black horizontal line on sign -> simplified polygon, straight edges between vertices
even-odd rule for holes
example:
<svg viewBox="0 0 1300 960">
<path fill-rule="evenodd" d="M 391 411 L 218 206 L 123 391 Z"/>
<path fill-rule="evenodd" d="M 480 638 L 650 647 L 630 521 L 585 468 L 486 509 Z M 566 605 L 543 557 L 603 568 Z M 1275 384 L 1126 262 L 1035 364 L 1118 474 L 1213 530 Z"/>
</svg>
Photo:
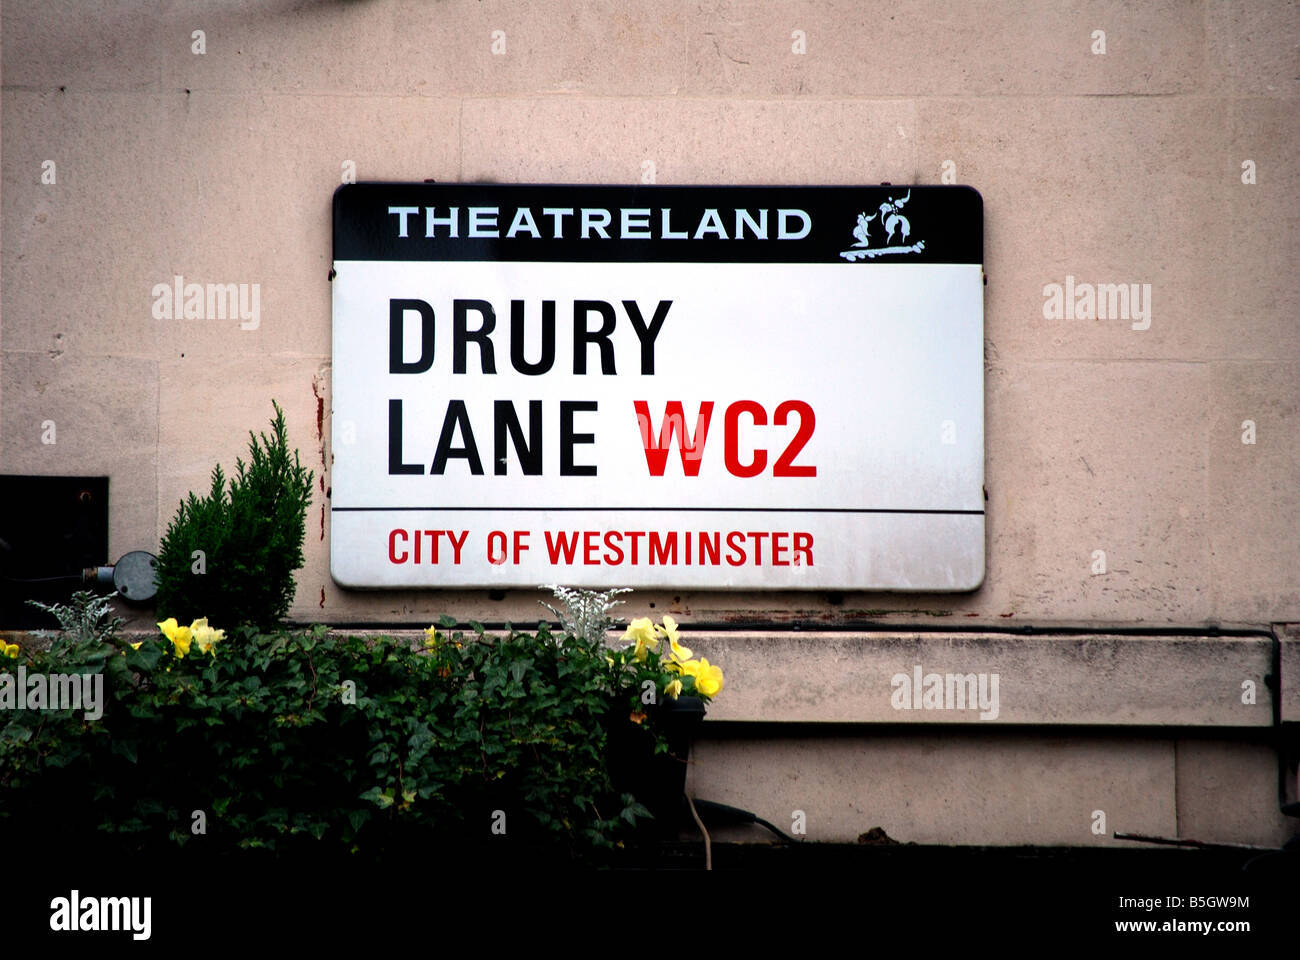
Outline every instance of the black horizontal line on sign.
<svg viewBox="0 0 1300 960">
<path fill-rule="evenodd" d="M 332 506 L 332 512 L 402 512 L 463 511 L 486 512 L 497 511 L 520 512 L 665 512 L 774 513 L 873 513 L 920 514 L 984 515 L 984 510 L 940 509 L 866 508 L 786 508 L 764 507 L 601 507 L 579 506 L 550 507 L 524 506 L 515 507 L 507 506 L 365 507 L 348 507 Z"/>
</svg>

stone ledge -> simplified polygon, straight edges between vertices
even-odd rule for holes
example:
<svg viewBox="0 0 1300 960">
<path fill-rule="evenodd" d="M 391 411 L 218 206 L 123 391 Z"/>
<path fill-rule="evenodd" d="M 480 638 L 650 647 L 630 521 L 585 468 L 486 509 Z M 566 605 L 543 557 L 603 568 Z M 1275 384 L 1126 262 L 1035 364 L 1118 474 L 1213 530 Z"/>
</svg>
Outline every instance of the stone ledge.
<svg viewBox="0 0 1300 960">
<path fill-rule="evenodd" d="M 1152 726 L 1267 727 L 1273 723 L 1272 694 L 1263 680 L 1271 671 L 1272 642 L 1268 637 L 1128 636 L 1102 634 L 1084 636 L 933 633 L 861 634 L 799 632 L 782 634 L 721 633 L 688 635 L 684 638 L 695 653 L 723 666 L 727 682 L 723 694 L 709 708 L 709 718 L 716 721 L 929 724 L 1129 725 Z M 930 674 L 986 675 L 985 690 L 992 700 L 993 675 L 997 675 L 997 715 L 981 721 L 981 709 L 955 709 L 957 699 L 944 683 L 942 708 L 926 707 L 924 694 Z M 918 664 L 922 673 L 922 708 L 895 709 L 893 703 L 912 682 Z M 1244 682 L 1253 685 L 1255 704 L 1243 704 Z M 1293 647 L 1292 670 L 1300 673 L 1300 644 Z M 908 681 L 893 685 L 900 674 Z"/>
</svg>

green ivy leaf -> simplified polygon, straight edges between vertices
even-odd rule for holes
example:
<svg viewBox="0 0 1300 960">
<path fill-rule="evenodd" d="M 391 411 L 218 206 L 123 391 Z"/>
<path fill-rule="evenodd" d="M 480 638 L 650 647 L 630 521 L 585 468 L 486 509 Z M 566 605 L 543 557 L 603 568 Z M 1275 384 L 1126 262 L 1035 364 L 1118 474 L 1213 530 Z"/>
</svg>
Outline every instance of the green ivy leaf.
<svg viewBox="0 0 1300 960">
<path fill-rule="evenodd" d="M 392 791 L 383 791 L 379 786 L 375 786 L 360 795 L 361 799 L 368 800 L 374 803 L 382 809 L 386 809 L 394 803 L 394 797 Z"/>
<path fill-rule="evenodd" d="M 630 825 L 634 825 L 637 818 L 649 819 L 653 819 L 653 814 L 642 804 L 635 801 L 625 806 L 621 814 L 622 818 L 626 820 Z"/>
<path fill-rule="evenodd" d="M 510 667 L 510 673 L 516 683 L 521 683 L 523 678 L 532 667 L 534 662 L 533 658 L 523 658 L 512 663 Z"/>
<path fill-rule="evenodd" d="M 162 656 L 162 651 L 156 642 L 152 640 L 144 640 L 138 649 L 127 649 L 125 659 L 126 665 L 136 672 L 143 674 L 149 674 L 153 672 Z"/>
</svg>

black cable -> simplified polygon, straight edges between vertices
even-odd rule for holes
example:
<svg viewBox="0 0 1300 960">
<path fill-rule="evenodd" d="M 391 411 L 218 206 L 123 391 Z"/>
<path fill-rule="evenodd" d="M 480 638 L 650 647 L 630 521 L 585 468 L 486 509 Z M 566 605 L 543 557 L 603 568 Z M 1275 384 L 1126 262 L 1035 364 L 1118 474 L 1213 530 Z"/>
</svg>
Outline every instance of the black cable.
<svg viewBox="0 0 1300 960">
<path fill-rule="evenodd" d="M 788 843 L 795 844 L 799 842 L 769 822 L 751 812 L 716 802 L 696 798 L 694 802 L 700 810 L 722 815 L 724 817 L 746 823 L 755 823 L 764 827 Z"/>
<path fill-rule="evenodd" d="M 0 578 L 10 582 L 27 583 L 45 582 L 65 580 L 83 580 L 83 574 L 77 574 L 73 575 L 65 575 L 49 577 L 35 578 L 18 578 L 6 576 L 0 576 Z"/>
<path fill-rule="evenodd" d="M 789 843 L 798 843 L 795 839 L 789 836 L 769 822 L 755 815 L 754 822 L 766 828 L 785 841 Z"/>
</svg>

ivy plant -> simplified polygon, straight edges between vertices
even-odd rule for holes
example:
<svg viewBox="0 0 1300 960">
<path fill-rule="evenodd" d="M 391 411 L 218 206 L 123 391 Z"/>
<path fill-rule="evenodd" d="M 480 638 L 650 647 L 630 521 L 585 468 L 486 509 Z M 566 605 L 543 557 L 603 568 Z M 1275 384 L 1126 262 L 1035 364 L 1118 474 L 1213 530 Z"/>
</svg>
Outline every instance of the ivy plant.
<svg viewBox="0 0 1300 960">
<path fill-rule="evenodd" d="M 583 859 L 617 846 L 647 811 L 633 796 L 613 791 L 606 762 L 607 724 L 624 709 L 625 690 L 614 690 L 608 654 L 599 640 L 554 635 L 547 626 L 490 636 L 479 626 L 456 632 L 446 619 L 421 642 L 331 633 L 324 628 L 264 631 L 248 625 L 220 632 L 201 624 L 133 641 L 111 634 L 99 644 L 60 644 L 25 654 L 27 670 L 49 673 L 102 672 L 106 677 L 103 716 L 92 722 L 76 711 L 14 712 L 0 732 L 0 830 L 36 825 L 77 841 L 99 835 L 114 853 L 136 854 L 199 843 L 204 851 L 375 856 L 424 850 L 441 853 L 509 840 Z"/>
</svg>

